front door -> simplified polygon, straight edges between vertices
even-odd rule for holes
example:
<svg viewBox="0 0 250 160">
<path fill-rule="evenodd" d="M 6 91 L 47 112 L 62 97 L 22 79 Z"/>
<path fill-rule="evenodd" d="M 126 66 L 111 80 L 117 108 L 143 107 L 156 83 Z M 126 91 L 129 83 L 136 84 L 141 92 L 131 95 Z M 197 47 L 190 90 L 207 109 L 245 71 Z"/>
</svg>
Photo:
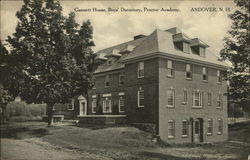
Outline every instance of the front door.
<svg viewBox="0 0 250 160">
<path fill-rule="evenodd" d="M 83 116 L 81 115 L 86 115 L 86 102 L 84 101 L 80 103 L 80 115 Z"/>
<path fill-rule="evenodd" d="M 194 142 L 203 142 L 203 123 L 202 119 L 196 119 L 194 123 Z"/>
</svg>

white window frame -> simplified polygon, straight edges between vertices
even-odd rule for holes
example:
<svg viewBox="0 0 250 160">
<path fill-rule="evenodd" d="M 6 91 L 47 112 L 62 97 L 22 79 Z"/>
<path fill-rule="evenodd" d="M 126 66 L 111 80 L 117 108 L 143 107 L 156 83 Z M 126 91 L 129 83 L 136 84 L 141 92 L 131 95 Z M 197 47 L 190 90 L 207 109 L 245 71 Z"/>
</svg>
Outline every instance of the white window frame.
<svg viewBox="0 0 250 160">
<path fill-rule="evenodd" d="M 222 100 L 223 98 L 221 93 L 219 93 L 217 99 L 217 109 L 222 109 Z"/>
<path fill-rule="evenodd" d="M 193 101 L 192 108 L 202 108 L 203 104 L 203 93 L 198 90 L 196 92 L 195 90 L 192 94 L 192 99 Z M 198 100 L 198 104 L 199 102 L 198 106 L 195 105 L 195 101 Z M 198 99 L 196 99 L 196 95 L 194 94 L 198 93 Z"/>
<path fill-rule="evenodd" d="M 124 73 L 119 73 L 119 85 L 122 86 L 124 85 L 124 76 L 125 78 Z M 123 81 L 121 81 L 121 77 L 123 76 Z"/>
<path fill-rule="evenodd" d="M 217 134 L 222 134 L 223 130 L 223 121 L 220 117 L 218 120 L 218 130 Z"/>
<path fill-rule="evenodd" d="M 167 92 L 167 107 L 170 108 L 174 108 L 175 104 L 175 91 L 172 87 L 171 89 L 168 89 Z M 169 98 L 169 91 L 171 91 L 172 95 L 171 95 L 173 98 L 172 97 L 173 101 L 172 99 L 173 103 L 172 101 L 173 104 L 172 105 L 168 104 L 170 96 Z"/>
<path fill-rule="evenodd" d="M 212 135 L 213 133 L 213 120 L 212 119 L 208 119 L 207 131 L 207 135 Z M 211 133 L 210 131 L 211 129 Z"/>
<path fill-rule="evenodd" d="M 173 68 L 174 65 L 172 60 L 167 60 L 167 77 L 174 77 L 174 66 Z M 170 73 L 170 74 L 169 75 L 169 73 Z"/>
<path fill-rule="evenodd" d="M 144 99 L 142 100 L 145 101 L 145 99 L 144 90 L 141 89 L 141 87 L 139 91 L 138 89 L 138 96 L 137 94 L 138 100 L 138 108 L 144 107 L 145 104 L 145 102 L 144 105 L 140 105 L 140 99 Z M 143 98 L 140 98 L 140 92 L 143 92 Z"/>
<path fill-rule="evenodd" d="M 143 78 L 145 73 L 144 73 L 145 70 L 144 70 L 145 66 L 144 66 L 144 61 L 138 63 L 138 78 Z M 140 75 L 141 72 L 143 73 L 143 75 Z M 140 72 L 140 71 L 142 71 Z"/>
<path fill-rule="evenodd" d="M 173 120 L 169 120 L 168 123 L 168 138 L 171 139 L 175 137 L 175 121 Z M 172 130 L 171 132 L 169 131 Z M 170 125 L 171 124 L 173 125 Z M 172 133 L 174 134 L 171 134 Z"/>
<path fill-rule="evenodd" d="M 119 98 L 119 112 L 121 113 L 125 112 L 125 110 L 121 110 L 121 105 L 122 107 L 121 103 L 121 100 L 123 100 L 123 107 L 125 107 L 125 105 L 124 96 L 122 94 Z"/>
<path fill-rule="evenodd" d="M 74 110 L 74 98 L 73 100 L 72 98 L 71 103 L 68 104 L 68 105 L 68 110 Z M 69 106 L 72 106 L 71 109 Z"/>
<path fill-rule="evenodd" d="M 108 73 L 105 77 L 105 88 L 110 87 L 111 86 L 110 81 L 110 75 Z M 110 85 L 107 85 L 107 81 L 108 83 Z"/>
<path fill-rule="evenodd" d="M 187 104 L 188 100 L 188 97 L 187 99 L 188 95 L 187 89 L 183 89 L 183 103 L 181 104 Z"/>
<path fill-rule="evenodd" d="M 182 122 L 182 137 L 188 137 L 189 131 L 188 125 L 188 121 L 187 120 L 183 120 Z M 184 123 L 186 123 L 186 128 L 184 128 Z M 186 134 L 183 134 L 184 132 L 184 130 L 186 130 Z"/>
<path fill-rule="evenodd" d="M 218 79 L 217 83 L 222 83 L 222 81 L 221 70 L 217 70 L 217 81 Z"/>
<path fill-rule="evenodd" d="M 208 93 L 208 105 L 212 105 L 212 95 L 210 91 Z"/>
<path fill-rule="evenodd" d="M 107 96 L 103 101 L 103 113 L 112 113 L 112 103 L 111 98 L 110 100 Z M 108 102 L 110 106 L 109 109 L 108 111 L 107 109 L 106 103 L 107 105 L 107 103 L 105 102 Z"/>
<path fill-rule="evenodd" d="M 192 80 L 192 76 L 193 78 L 192 73 L 192 65 L 190 64 L 186 64 L 186 75 L 186 79 L 191 80 Z M 190 77 L 187 76 L 188 74 L 189 73 L 190 73 Z M 188 68 L 188 66 L 189 66 L 189 67 Z"/>
<path fill-rule="evenodd" d="M 208 71 L 207 67 L 202 67 L 202 81 L 208 81 L 208 72 L 206 71 Z M 204 79 L 204 77 L 205 75 L 206 79 Z"/>
<path fill-rule="evenodd" d="M 96 113 L 97 105 L 97 99 L 96 98 L 92 98 L 92 113 Z M 95 109 L 94 110 L 94 108 L 95 108 Z"/>
</svg>

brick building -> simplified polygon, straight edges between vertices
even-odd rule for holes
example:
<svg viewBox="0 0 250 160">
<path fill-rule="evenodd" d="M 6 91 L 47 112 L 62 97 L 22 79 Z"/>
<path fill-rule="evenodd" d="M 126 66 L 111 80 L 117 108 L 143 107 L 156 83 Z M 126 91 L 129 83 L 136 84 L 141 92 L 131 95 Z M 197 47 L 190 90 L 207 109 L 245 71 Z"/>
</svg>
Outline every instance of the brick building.
<svg viewBox="0 0 250 160">
<path fill-rule="evenodd" d="M 227 91 L 227 85 L 223 78 L 223 72 L 227 69 L 227 65 L 219 60 L 216 56 L 207 49 L 209 46 L 198 38 L 190 38 L 175 27 L 167 30 L 155 30 L 149 36 L 139 35 L 134 37 L 134 40 L 101 50 L 97 52 L 97 58 L 103 62 L 98 68 L 95 73 L 95 86 L 88 92 L 88 96 L 81 96 L 70 105 L 73 115 L 77 116 L 81 122 L 96 123 L 100 122 L 106 123 L 132 123 L 147 124 L 155 126 L 155 134 L 159 135 L 161 139 L 170 143 L 206 142 L 226 140 L 228 136 L 227 119 L 227 98 L 225 94 Z"/>
</svg>

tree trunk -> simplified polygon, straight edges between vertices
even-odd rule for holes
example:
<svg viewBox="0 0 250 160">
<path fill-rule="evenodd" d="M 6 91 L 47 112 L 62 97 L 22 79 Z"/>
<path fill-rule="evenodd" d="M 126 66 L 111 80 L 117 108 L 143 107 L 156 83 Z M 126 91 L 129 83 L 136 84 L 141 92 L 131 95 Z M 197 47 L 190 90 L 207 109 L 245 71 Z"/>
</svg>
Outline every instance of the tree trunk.
<svg viewBox="0 0 250 160">
<path fill-rule="evenodd" d="M 49 126 L 53 125 L 53 108 L 54 104 L 47 104 L 48 112 L 48 126 Z"/>
</svg>

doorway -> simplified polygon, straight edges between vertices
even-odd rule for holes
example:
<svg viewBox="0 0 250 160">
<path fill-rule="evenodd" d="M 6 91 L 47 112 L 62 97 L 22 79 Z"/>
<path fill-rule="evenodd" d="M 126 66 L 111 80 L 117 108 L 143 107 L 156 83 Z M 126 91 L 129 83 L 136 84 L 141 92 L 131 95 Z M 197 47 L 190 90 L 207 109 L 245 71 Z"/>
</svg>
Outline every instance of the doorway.
<svg viewBox="0 0 250 160">
<path fill-rule="evenodd" d="M 78 97 L 79 103 L 79 115 L 82 116 L 87 115 L 87 106 L 86 103 L 87 105 L 85 97 L 81 96 Z"/>
<path fill-rule="evenodd" d="M 194 136 L 193 134 L 194 138 L 194 142 L 199 143 L 199 142 L 203 142 L 203 119 L 201 118 L 197 118 L 194 122 Z"/>
</svg>

